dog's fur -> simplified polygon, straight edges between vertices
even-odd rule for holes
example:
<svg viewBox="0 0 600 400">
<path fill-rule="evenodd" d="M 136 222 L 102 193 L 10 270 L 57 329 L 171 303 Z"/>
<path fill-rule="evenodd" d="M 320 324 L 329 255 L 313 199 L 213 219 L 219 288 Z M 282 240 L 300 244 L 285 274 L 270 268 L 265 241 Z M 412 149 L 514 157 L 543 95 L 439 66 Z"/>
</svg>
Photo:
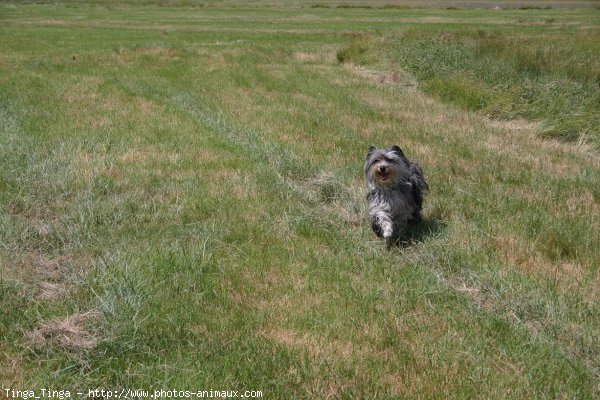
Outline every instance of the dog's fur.
<svg viewBox="0 0 600 400">
<path fill-rule="evenodd" d="M 364 168 L 366 182 L 369 190 L 367 197 L 372 229 L 379 237 L 383 237 L 388 249 L 403 235 L 408 224 L 420 223 L 422 219 L 421 213 L 424 194 L 429 189 L 422 170 L 418 164 L 407 159 L 400 147 L 396 146 L 380 149 L 370 145 L 366 158 Z"/>
</svg>

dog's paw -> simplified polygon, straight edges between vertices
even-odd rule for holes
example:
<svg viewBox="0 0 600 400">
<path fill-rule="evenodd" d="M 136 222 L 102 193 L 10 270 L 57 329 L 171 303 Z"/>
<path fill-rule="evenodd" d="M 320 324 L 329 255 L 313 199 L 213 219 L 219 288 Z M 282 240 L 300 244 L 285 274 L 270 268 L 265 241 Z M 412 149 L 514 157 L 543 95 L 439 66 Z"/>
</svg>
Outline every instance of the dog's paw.
<svg viewBox="0 0 600 400">
<path fill-rule="evenodd" d="M 391 236 L 384 236 L 385 244 L 387 250 L 390 250 L 395 241 L 393 237 Z"/>
</svg>

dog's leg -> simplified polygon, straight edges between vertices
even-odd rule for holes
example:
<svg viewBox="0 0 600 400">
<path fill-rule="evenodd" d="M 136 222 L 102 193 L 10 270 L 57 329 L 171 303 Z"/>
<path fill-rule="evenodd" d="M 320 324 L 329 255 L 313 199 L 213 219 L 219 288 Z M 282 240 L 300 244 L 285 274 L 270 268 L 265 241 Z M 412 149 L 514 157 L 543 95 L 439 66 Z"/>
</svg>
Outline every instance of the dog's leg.
<svg viewBox="0 0 600 400">
<path fill-rule="evenodd" d="M 421 211 L 418 209 L 413 212 L 412 217 L 407 221 L 410 223 L 415 224 L 419 224 L 422 222 L 422 218 Z"/>
<path fill-rule="evenodd" d="M 396 241 L 396 239 L 392 237 L 391 233 L 389 236 L 385 237 L 384 237 L 387 251 L 388 250 L 390 250 L 392 246 Z"/>
<path fill-rule="evenodd" d="M 373 231 L 377 236 L 381 238 L 383 236 L 383 232 L 381 226 L 380 226 L 378 217 L 375 215 L 371 215 L 371 226 Z"/>
<path fill-rule="evenodd" d="M 389 250 L 394 242 L 395 240 L 393 236 L 394 230 L 394 224 L 392 220 L 388 214 L 384 212 L 378 212 L 372 216 L 372 223 L 373 227 L 377 226 L 377 230 L 376 232 L 379 236 L 384 238 L 386 244 L 386 248 Z M 375 224 L 374 221 L 378 221 Z"/>
</svg>

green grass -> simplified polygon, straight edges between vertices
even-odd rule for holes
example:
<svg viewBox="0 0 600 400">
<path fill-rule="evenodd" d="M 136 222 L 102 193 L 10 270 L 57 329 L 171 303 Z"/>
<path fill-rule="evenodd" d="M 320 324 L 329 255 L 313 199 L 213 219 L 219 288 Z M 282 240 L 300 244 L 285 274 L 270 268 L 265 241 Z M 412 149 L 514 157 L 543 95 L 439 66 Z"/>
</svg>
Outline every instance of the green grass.
<svg viewBox="0 0 600 400">
<path fill-rule="evenodd" d="M 599 227 L 600 167 L 594 147 L 539 138 L 547 130 L 521 118 L 548 120 L 545 115 L 527 115 L 514 95 L 507 114 L 490 114 L 491 95 L 485 107 L 475 107 L 499 78 L 464 81 L 486 70 L 467 55 L 484 54 L 491 72 L 510 74 L 506 81 L 520 89 L 506 46 L 517 42 L 525 60 L 538 50 L 547 64 L 530 81 L 533 91 L 547 90 L 542 80 L 563 72 L 583 81 L 598 78 L 589 72 L 598 31 L 598 10 L 421 10 L 397 8 L 290 8 L 271 3 L 212 5 L 202 8 L 72 3 L 43 5 L 0 5 L 0 350 L 0 383 L 7 389 L 94 389 L 261 390 L 266 398 L 596 398 L 600 393 Z M 362 161 L 369 144 L 397 144 L 423 165 L 431 187 L 424 209 L 425 223 L 414 235 L 415 243 L 389 251 L 372 233 L 367 220 Z M 428 59 L 427 67 L 441 66 L 446 53 L 464 57 L 448 67 L 447 80 L 409 64 Z M 544 33 L 557 34 L 556 42 L 543 41 Z M 565 57 L 579 61 L 563 71 Z M 544 54 L 564 50 L 556 60 Z"/>
<path fill-rule="evenodd" d="M 385 60 L 414 74 L 425 92 L 433 94 L 441 100 L 455 104 L 467 110 L 479 111 L 494 118 L 507 119 L 523 118 L 543 122 L 542 135 L 571 142 L 592 143 L 596 148 L 600 148 L 600 57 L 600 35 L 597 31 L 565 34 L 551 30 L 539 32 L 517 33 L 490 32 L 480 29 L 476 31 L 425 32 L 414 30 L 381 38 L 371 38 L 368 44 L 363 37 L 338 53 L 338 61 L 343 62 L 353 62 L 365 65 L 373 65 Z M 555 18 L 545 18 L 545 23 L 554 24 Z"/>
</svg>

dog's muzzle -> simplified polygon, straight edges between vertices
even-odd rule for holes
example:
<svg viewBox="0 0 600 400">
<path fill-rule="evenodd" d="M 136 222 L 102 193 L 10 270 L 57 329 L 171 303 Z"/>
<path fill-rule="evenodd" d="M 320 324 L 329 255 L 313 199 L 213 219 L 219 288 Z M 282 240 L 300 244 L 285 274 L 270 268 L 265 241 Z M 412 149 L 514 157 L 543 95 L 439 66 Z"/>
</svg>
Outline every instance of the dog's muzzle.
<svg viewBox="0 0 600 400">
<path fill-rule="evenodd" d="M 377 171 L 380 180 L 385 181 L 388 179 L 389 175 L 389 171 L 386 166 L 380 166 Z"/>
</svg>

